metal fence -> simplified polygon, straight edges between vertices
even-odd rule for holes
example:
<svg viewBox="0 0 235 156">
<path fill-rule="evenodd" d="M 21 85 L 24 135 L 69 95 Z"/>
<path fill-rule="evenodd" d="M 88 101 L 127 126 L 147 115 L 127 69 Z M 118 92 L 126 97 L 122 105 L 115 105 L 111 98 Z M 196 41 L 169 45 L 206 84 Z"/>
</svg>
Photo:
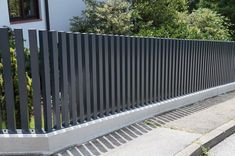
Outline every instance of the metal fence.
<svg viewBox="0 0 235 156">
<path fill-rule="evenodd" d="M 0 48 L 1 62 L 3 66 L 2 76 L 4 83 L 0 93 L 2 100 L 0 111 L 0 130 L 7 129 L 9 133 L 16 133 L 16 120 L 21 121 L 19 129 L 26 133 L 30 133 L 29 129 L 33 129 L 38 133 L 46 133 L 56 130 L 90 121 L 95 119 L 133 109 L 161 101 L 221 85 L 235 81 L 235 42 L 228 42 L 193 40 L 152 38 L 90 34 L 39 31 L 39 42 L 37 41 L 38 37 L 36 30 L 29 30 L 30 71 L 27 71 L 26 65 L 22 30 L 18 29 L 14 30 L 15 50 L 15 54 L 17 61 L 17 84 L 12 76 L 13 72 L 12 67 L 12 57 L 10 53 L 9 37 L 7 29 L 0 28 Z M 26 76 L 26 72 L 29 72 L 32 80 L 32 105 L 28 104 L 29 100 Z M 15 91 L 17 87 L 19 91 L 19 102 L 17 107 Z M 20 112 L 20 118 L 16 119 L 16 111 Z M 33 114 L 29 113 L 29 109 L 33 109 Z M 2 119 L 5 113 L 7 119 Z M 2 126 L 5 121 L 5 128 Z"/>
</svg>

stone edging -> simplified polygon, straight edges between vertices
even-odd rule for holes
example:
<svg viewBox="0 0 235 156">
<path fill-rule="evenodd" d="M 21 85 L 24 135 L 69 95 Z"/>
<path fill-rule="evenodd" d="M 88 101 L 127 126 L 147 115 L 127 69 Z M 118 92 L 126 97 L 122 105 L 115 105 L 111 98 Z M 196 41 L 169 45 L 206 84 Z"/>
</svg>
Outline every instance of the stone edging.
<svg viewBox="0 0 235 156">
<path fill-rule="evenodd" d="M 202 136 L 184 149 L 175 155 L 176 156 L 199 156 L 203 154 L 206 151 L 212 148 L 219 143 L 234 133 L 235 133 L 235 120 L 231 120 L 230 122 L 226 123 L 223 125 Z"/>
</svg>

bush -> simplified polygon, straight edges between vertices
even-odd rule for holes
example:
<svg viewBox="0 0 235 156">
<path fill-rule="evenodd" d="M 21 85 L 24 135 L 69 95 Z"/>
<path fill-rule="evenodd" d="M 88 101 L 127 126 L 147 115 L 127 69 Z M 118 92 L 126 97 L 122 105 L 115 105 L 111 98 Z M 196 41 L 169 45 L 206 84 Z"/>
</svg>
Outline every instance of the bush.
<svg viewBox="0 0 235 156">
<path fill-rule="evenodd" d="M 190 2 L 187 0 L 131 0 L 133 1 L 125 0 L 106 0 L 104 3 L 96 0 L 84 0 L 87 6 L 87 7 L 83 12 L 82 16 L 78 16 L 71 19 L 71 30 L 75 32 L 86 32 L 108 34 L 117 34 L 128 35 L 132 34 L 140 36 L 148 36 L 168 38 L 202 39 L 215 40 L 231 40 L 231 38 L 233 31 L 229 30 L 233 26 L 228 21 L 228 19 L 214 11 L 204 8 L 200 8 L 196 10 L 193 10 L 197 4 L 197 1 Z"/>
<path fill-rule="evenodd" d="M 148 27 L 141 29 L 139 33 L 138 34 L 142 36 L 151 36 L 169 38 L 173 38 L 194 39 L 219 40 L 231 40 L 231 33 L 229 29 L 229 25 L 226 18 L 209 9 L 197 9 L 199 10 L 195 10 L 190 14 L 187 13 L 189 12 L 178 12 L 175 17 L 175 18 L 172 19 L 172 22 L 160 27 L 152 27 L 148 28 Z"/>
<path fill-rule="evenodd" d="M 204 9 L 199 9 L 195 10 L 191 13 L 192 14 L 182 13 L 177 14 L 179 15 L 177 21 L 177 27 L 183 28 L 182 31 L 182 38 L 194 39 L 198 39 L 219 40 L 231 40 L 231 33 L 229 29 L 230 25 L 226 22 L 227 18 L 224 17 L 209 9 L 203 8 Z"/>
<path fill-rule="evenodd" d="M 10 43 L 11 49 L 10 47 L 11 65 L 11 69 L 13 82 L 15 106 L 15 110 L 16 124 L 17 128 L 20 128 L 21 121 L 20 120 L 20 104 L 19 99 L 20 101 L 19 93 L 19 89 L 18 85 L 19 83 L 17 69 L 17 64 L 16 55 L 14 47 L 15 47 L 14 42 L 14 38 L 12 34 L 13 34 L 11 30 L 9 30 L 10 38 Z M 30 76 L 30 72 L 29 69 L 30 65 L 29 56 L 29 50 L 27 49 L 25 49 L 25 53 L 26 69 L 26 80 L 27 84 L 28 102 L 28 112 L 29 120 L 31 119 L 33 108 L 32 103 L 32 80 Z M 2 59 L 0 63 L 0 106 L 2 110 L 2 115 L 3 121 L 6 121 L 6 106 L 5 102 L 4 85 L 3 72 L 3 70 Z M 1 58 L 1 56 L 0 55 L 0 60 Z"/>
<path fill-rule="evenodd" d="M 133 3 L 132 8 L 134 13 L 134 17 L 133 15 L 135 25 L 134 32 L 138 34 L 143 34 L 147 33 L 147 34 L 151 31 L 155 32 L 159 30 L 161 31 L 155 34 L 161 33 L 159 34 L 163 33 L 164 35 L 166 29 L 163 27 L 167 27 L 172 24 L 178 12 L 186 11 L 188 7 L 187 4 L 187 0 L 134 0 Z M 145 33 L 142 32 L 144 31 Z"/>
<path fill-rule="evenodd" d="M 235 40 L 235 1 L 233 0 L 201 0 L 197 3 L 197 7 L 200 8 L 207 8 L 211 9 L 228 18 L 231 24 L 229 27 L 230 31 L 231 31 L 233 40 Z"/>
<path fill-rule="evenodd" d="M 133 26 L 132 21 L 131 23 L 132 11 L 129 10 L 130 3 L 125 0 L 108 0 L 104 2 L 98 2 L 94 0 L 85 0 L 86 7 L 87 8 L 83 11 L 82 16 L 77 16 L 72 18 L 71 21 L 71 31 L 76 32 L 86 32 L 108 34 L 131 34 L 131 30 Z"/>
</svg>

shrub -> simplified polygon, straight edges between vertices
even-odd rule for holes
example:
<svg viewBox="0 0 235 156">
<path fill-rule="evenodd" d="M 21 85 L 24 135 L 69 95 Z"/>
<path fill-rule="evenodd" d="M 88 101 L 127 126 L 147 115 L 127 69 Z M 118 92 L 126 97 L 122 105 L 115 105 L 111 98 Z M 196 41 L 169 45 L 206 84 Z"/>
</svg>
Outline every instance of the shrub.
<svg viewBox="0 0 235 156">
<path fill-rule="evenodd" d="M 193 39 L 197 39 L 218 40 L 231 40 L 231 33 L 229 29 L 229 25 L 226 18 L 209 9 L 197 9 L 199 10 L 195 10 L 190 14 L 187 12 L 178 12 L 175 17 L 175 18 L 172 19 L 172 22 L 160 27 L 148 27 L 141 29 L 139 33 L 138 34 L 142 36 L 151 36 L 169 38 L 174 38 Z"/>
<path fill-rule="evenodd" d="M 20 104 L 19 99 L 20 101 L 19 93 L 19 89 L 18 85 L 19 83 L 17 71 L 17 64 L 14 41 L 14 37 L 12 32 L 13 31 L 9 30 L 10 38 L 10 43 L 11 49 L 10 47 L 11 65 L 11 69 L 13 82 L 15 106 L 15 112 L 16 124 L 17 128 L 20 128 L 21 121 L 20 120 Z M 25 49 L 25 53 L 26 69 L 26 80 L 27 84 L 28 102 L 28 109 L 29 121 L 31 118 L 33 109 L 32 102 L 32 80 L 30 76 L 29 65 L 30 67 L 29 58 L 29 50 L 27 49 Z M 3 70 L 2 59 L 0 63 L 0 106 L 2 110 L 2 115 L 3 121 L 6 121 L 6 106 L 5 102 L 4 85 L 3 72 Z M 1 58 L 1 56 L 0 55 L 0 60 Z"/>
<path fill-rule="evenodd" d="M 220 40 L 231 40 L 231 33 L 229 29 L 230 25 L 226 22 L 227 20 L 228 19 L 223 16 L 222 16 L 215 12 L 209 9 L 204 8 L 202 9 L 198 9 L 193 11 L 191 14 L 187 15 L 187 13 L 180 13 L 178 14 L 177 25 L 178 27 L 182 27 L 185 29 L 181 29 L 185 32 L 182 34 L 182 38 L 195 39 L 199 39 Z"/>
<path fill-rule="evenodd" d="M 228 18 L 231 24 L 229 27 L 230 31 L 231 31 L 233 40 L 235 40 L 235 1 L 233 0 L 198 0 L 197 7 L 200 8 L 207 8 L 211 9 Z"/>
<path fill-rule="evenodd" d="M 98 2 L 94 0 L 85 0 L 86 8 L 83 12 L 81 16 L 77 16 L 72 18 L 71 21 L 71 31 L 76 32 L 90 32 L 94 33 L 111 34 L 130 34 L 132 29 L 133 25 L 131 21 L 132 13 L 133 12 L 129 10 L 130 3 L 128 1 L 124 0 L 108 0 L 104 2 Z"/>
<path fill-rule="evenodd" d="M 133 15 L 135 25 L 134 30 L 135 33 L 143 35 L 147 34 L 151 34 L 151 32 L 162 35 L 162 33 L 167 35 L 166 28 L 173 24 L 175 18 L 177 14 L 177 12 L 186 11 L 188 7 L 187 4 L 187 0 L 134 0 L 133 3 L 132 7 L 134 16 Z"/>
</svg>

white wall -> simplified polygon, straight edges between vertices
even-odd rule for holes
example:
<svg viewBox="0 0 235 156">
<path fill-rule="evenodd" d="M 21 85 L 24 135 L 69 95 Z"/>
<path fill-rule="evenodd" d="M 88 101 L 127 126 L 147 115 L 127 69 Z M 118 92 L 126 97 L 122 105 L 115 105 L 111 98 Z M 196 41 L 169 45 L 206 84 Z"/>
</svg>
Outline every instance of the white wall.
<svg viewBox="0 0 235 156">
<path fill-rule="evenodd" d="M 81 0 L 48 0 L 49 6 L 50 22 L 50 26 L 52 30 L 61 31 L 69 31 L 70 27 L 70 20 L 73 16 L 77 16 L 81 15 L 82 10 L 85 8 L 85 3 Z M 46 29 L 45 0 L 39 0 L 39 4 L 40 20 L 38 20 L 27 22 L 14 23 L 10 23 L 9 16 L 8 5 L 7 0 L 0 0 L 0 27 L 4 26 L 8 26 L 14 29 L 14 28 L 23 29 L 24 31 L 24 39 L 26 40 L 25 44 L 28 48 L 28 33 L 27 33 L 29 29 L 33 29 L 42 30 Z"/>
<path fill-rule="evenodd" d="M 45 30 L 46 29 L 45 12 L 45 7 L 44 0 L 39 0 L 39 5 L 40 19 L 38 20 L 27 22 L 14 23 L 10 23 L 9 18 L 9 14 L 7 0 L 0 0 L 0 27 L 3 26 L 8 26 L 14 29 L 14 28 L 23 29 L 24 31 L 24 39 L 26 40 L 25 44 L 28 48 L 28 30 L 31 29 Z"/>
<path fill-rule="evenodd" d="M 52 30 L 65 31 L 69 31 L 70 25 L 70 19 L 74 16 L 76 16 L 81 15 L 81 11 L 85 8 L 85 5 L 83 1 L 81 0 L 49 0 L 49 7 L 50 21 L 50 25 Z"/>
<path fill-rule="evenodd" d="M 10 24 L 8 11 L 8 7 L 7 0 L 1 0 L 0 3 L 0 27 L 3 26 L 7 25 L 8 27 Z"/>
</svg>

